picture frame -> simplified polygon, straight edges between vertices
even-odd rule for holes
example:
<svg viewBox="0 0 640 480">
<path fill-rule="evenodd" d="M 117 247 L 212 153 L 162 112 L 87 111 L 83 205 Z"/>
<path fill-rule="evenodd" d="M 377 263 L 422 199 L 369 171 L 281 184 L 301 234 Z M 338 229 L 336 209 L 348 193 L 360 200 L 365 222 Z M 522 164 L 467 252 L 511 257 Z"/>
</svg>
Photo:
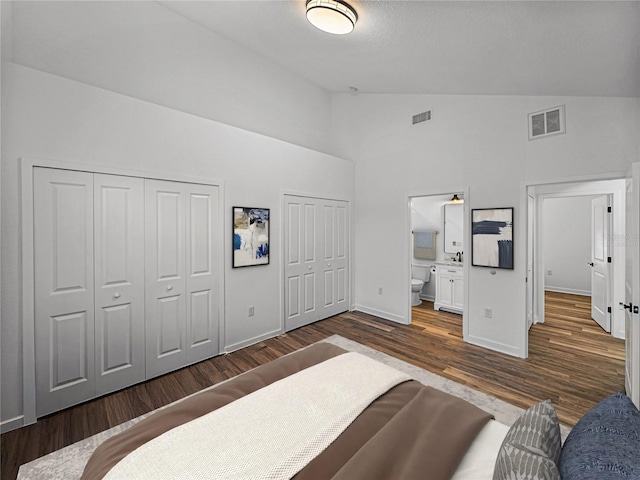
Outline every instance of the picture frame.
<svg viewBox="0 0 640 480">
<path fill-rule="evenodd" d="M 514 269 L 513 236 L 513 207 L 502 208 L 472 209 L 471 219 L 472 223 L 472 243 L 471 248 L 472 266 L 476 266 L 506 269 Z"/>
<path fill-rule="evenodd" d="M 232 211 L 232 267 L 236 268 L 263 265 L 268 265 L 270 261 L 269 248 L 270 250 L 270 209 L 266 208 L 246 207 L 233 206 Z"/>
</svg>

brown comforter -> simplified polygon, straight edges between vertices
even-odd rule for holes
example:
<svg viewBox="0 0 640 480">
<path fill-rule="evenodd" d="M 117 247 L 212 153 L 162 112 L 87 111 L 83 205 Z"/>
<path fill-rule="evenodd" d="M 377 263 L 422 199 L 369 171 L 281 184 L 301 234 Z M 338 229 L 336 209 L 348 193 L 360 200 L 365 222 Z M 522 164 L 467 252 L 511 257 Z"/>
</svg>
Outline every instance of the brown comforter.
<svg viewBox="0 0 640 480">
<path fill-rule="evenodd" d="M 395 387 L 375 401 L 326 449 L 295 476 L 296 480 L 416 479 L 445 480 L 452 476 L 474 438 L 491 417 L 491 415 L 460 399 L 410 380 Z M 176 426 L 208 413 L 258 389 L 303 369 L 346 352 L 342 349 L 327 343 L 320 343 L 273 361 L 159 411 L 134 425 L 129 429 L 109 439 L 98 447 L 86 465 L 82 480 L 102 479 L 114 465 L 137 447 Z"/>
</svg>

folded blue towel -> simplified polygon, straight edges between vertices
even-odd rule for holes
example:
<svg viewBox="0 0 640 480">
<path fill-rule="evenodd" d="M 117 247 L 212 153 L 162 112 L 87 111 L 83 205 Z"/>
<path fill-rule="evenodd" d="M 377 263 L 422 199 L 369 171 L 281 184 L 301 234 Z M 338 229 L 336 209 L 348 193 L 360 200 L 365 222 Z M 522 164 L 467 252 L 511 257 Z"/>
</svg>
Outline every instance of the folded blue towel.
<svg viewBox="0 0 640 480">
<path fill-rule="evenodd" d="M 428 249 L 434 248 L 434 241 L 433 243 L 434 231 L 417 231 L 415 238 L 415 246 L 418 248 L 430 248 Z"/>
</svg>

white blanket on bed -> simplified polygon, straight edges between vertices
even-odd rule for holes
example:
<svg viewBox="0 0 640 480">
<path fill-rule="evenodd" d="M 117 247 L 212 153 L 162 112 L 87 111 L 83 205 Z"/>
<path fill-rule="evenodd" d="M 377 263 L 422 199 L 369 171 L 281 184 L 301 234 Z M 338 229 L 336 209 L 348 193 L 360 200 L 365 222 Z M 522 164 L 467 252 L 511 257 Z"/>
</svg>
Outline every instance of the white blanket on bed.
<svg viewBox="0 0 640 480">
<path fill-rule="evenodd" d="M 105 480 L 222 479 L 289 479 L 334 441 L 370 403 L 394 386 L 410 379 L 408 375 L 357 353 L 350 352 L 340 355 L 308 368 L 256 391 L 204 416 L 173 429 L 136 449 L 120 462 L 105 476 Z"/>
</svg>

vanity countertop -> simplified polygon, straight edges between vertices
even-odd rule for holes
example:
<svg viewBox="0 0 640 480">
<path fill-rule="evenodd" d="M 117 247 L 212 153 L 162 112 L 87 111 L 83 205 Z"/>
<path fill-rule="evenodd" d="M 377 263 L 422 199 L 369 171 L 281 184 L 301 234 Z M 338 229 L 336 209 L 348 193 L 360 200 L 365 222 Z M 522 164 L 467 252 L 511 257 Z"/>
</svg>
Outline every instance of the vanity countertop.
<svg viewBox="0 0 640 480">
<path fill-rule="evenodd" d="M 451 267 L 463 267 L 464 263 L 462 262 L 435 262 L 435 265 Z"/>
</svg>

